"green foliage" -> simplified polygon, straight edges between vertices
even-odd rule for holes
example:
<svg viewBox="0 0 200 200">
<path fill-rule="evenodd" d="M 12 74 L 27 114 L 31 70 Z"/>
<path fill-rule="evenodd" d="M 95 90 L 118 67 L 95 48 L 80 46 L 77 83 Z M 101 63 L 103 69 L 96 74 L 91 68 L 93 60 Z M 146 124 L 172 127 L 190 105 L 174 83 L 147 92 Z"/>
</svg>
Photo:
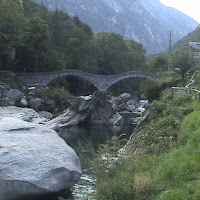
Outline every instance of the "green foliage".
<svg viewBox="0 0 200 200">
<path fill-rule="evenodd" d="M 94 163 L 96 167 L 93 167 L 95 177 L 97 178 L 97 190 L 96 199 L 112 199 L 161 200 L 198 200 L 200 196 L 200 149 L 200 123 L 198 122 L 200 114 L 200 104 L 191 100 L 191 98 L 184 97 L 180 97 L 170 100 L 168 94 L 163 94 L 161 100 L 152 102 L 149 109 L 150 113 L 150 118 L 139 132 L 135 132 L 130 141 L 128 150 L 132 149 L 135 153 L 127 152 L 126 156 L 118 156 L 117 149 L 114 155 L 109 147 L 104 146 L 104 150 L 100 150 L 98 159 Z M 100 168 L 105 161 L 101 156 L 109 153 L 109 157 L 113 158 L 112 153 L 117 159 L 113 162 L 106 165 L 107 167 Z"/>
<path fill-rule="evenodd" d="M 174 78 L 171 76 L 165 78 L 163 78 L 162 81 L 164 84 L 172 84 L 174 82 Z"/>
<path fill-rule="evenodd" d="M 92 164 L 92 170 L 95 172 L 96 176 L 104 178 L 100 175 L 104 175 L 103 174 L 106 176 L 108 175 L 105 173 L 102 174 L 102 172 L 106 172 L 113 164 L 114 162 L 118 160 L 118 152 L 117 152 L 122 146 L 122 142 L 123 141 L 119 140 L 119 137 L 113 136 L 111 139 L 106 142 L 106 144 L 100 146 L 98 151 L 95 157 L 96 157 L 95 161 Z M 99 173 L 101 174 L 98 174 Z"/>
<path fill-rule="evenodd" d="M 140 70 L 144 69 L 145 63 L 145 51 L 142 45 L 136 42 L 124 40 L 124 39 L 121 35 L 112 33 L 100 33 L 95 36 L 88 25 L 80 21 L 78 17 L 72 17 L 61 11 L 57 10 L 53 12 L 48 11 L 44 6 L 40 6 L 32 1 L 30 0 L 23 1 L 17 0 L 2 0 L 0 6 L 1 11 L 0 14 L 0 38 L 1 48 L 5 48 L 1 52 L 7 52 L 0 55 L 0 65 L 4 65 L 5 70 L 9 69 L 18 72 L 43 72 L 54 71 L 71 68 L 98 74 L 116 74 L 128 71 Z M 72 94 L 73 92 L 80 96 L 83 93 L 77 94 L 77 84 L 78 84 L 83 92 L 92 91 L 89 84 L 76 79 L 70 79 L 70 84 L 69 84 Z M 129 84 L 124 83 L 120 85 L 130 92 L 139 89 L 139 81 L 135 82 L 134 81 Z M 12 63 L 8 62 L 11 51 L 15 47 L 16 53 Z M 112 90 L 120 92 L 118 85 L 112 88 Z"/>
<path fill-rule="evenodd" d="M 26 69 L 27 71 L 35 71 L 37 72 L 42 70 L 38 70 L 39 66 L 40 66 L 40 62 L 39 62 L 42 57 L 43 53 L 45 56 L 48 49 L 48 45 L 50 40 L 50 34 L 48 29 L 48 25 L 44 20 L 39 17 L 34 17 L 30 19 L 23 36 L 23 46 L 24 56 L 29 58 L 26 58 L 33 62 L 30 62 L 29 65 Z M 30 63 L 33 63 L 32 66 Z M 34 70 L 33 69 L 34 66 Z"/>
<path fill-rule="evenodd" d="M 60 110 L 63 110 L 64 108 L 69 106 L 68 100 L 69 101 L 72 97 L 72 96 L 69 92 L 69 91 L 64 89 L 64 87 L 60 87 L 58 88 L 57 86 L 46 88 L 41 86 L 37 86 L 36 91 L 37 96 L 45 100 L 45 101 L 50 100 L 54 100 L 57 106 Z"/>
<path fill-rule="evenodd" d="M 171 189 L 173 190 L 168 190 L 162 193 L 156 200 L 187 200 L 188 192 L 183 189 Z"/>
<path fill-rule="evenodd" d="M 156 73 L 157 74 L 162 73 L 164 73 L 162 72 L 167 70 L 167 61 L 165 57 L 160 55 L 156 57 L 151 60 L 147 63 L 147 70 L 152 73 Z"/>
<path fill-rule="evenodd" d="M 20 81 L 16 80 L 12 73 L 4 71 L 0 71 L 0 82 L 2 82 L 6 84 L 12 88 L 23 89 L 23 85 L 24 86 Z"/>
<path fill-rule="evenodd" d="M 5 70 L 5 66 L 8 62 L 8 58 L 10 55 L 12 50 L 17 47 L 20 43 L 21 34 L 26 22 L 25 16 L 24 15 L 24 11 L 22 3 L 20 0 L 2 0 L 0 3 L 0 67 L 1 69 L 1 64 Z"/>
<path fill-rule="evenodd" d="M 130 154 L 127 159 L 119 156 L 118 151 L 121 146 L 119 138 L 114 137 L 104 145 L 99 150 L 95 160 L 92 163 L 92 168 L 93 174 L 96 179 L 97 192 L 94 199 L 100 200 L 104 199 L 105 200 L 110 199 L 114 200 L 123 199 L 129 200 L 131 199 L 135 199 L 139 200 L 146 199 L 145 193 L 149 190 L 149 185 L 151 181 L 150 174 L 145 172 L 153 165 L 151 164 L 156 162 L 156 158 L 154 157 L 149 158 L 149 156 L 143 155 L 138 155 L 133 158 Z"/>
<path fill-rule="evenodd" d="M 181 54 L 176 55 L 173 65 L 174 68 L 178 68 L 179 69 L 178 72 L 179 73 L 181 74 L 183 86 L 185 86 L 185 82 L 186 74 L 191 68 L 192 66 L 192 62 L 190 58 L 189 53 L 188 51 L 184 51 L 180 53 Z"/>
<path fill-rule="evenodd" d="M 198 126 L 199 128 L 200 119 L 199 110 L 195 111 L 188 116 L 183 122 L 183 125 L 184 131 L 193 131 L 197 130 Z"/>
<path fill-rule="evenodd" d="M 171 87 L 175 85 L 180 81 L 176 79 L 178 78 L 175 78 L 171 76 L 163 78 L 161 81 L 157 82 L 153 81 L 146 81 L 142 83 L 141 88 L 142 91 L 146 97 L 149 101 L 150 102 L 152 102 L 154 100 L 158 100 L 161 96 L 163 91 L 167 88 Z"/>
<path fill-rule="evenodd" d="M 98 63 L 98 67 L 101 73 L 104 74 L 116 74 L 128 71 L 138 70 L 142 68 L 144 65 L 144 54 L 145 52 L 141 44 L 139 44 L 133 41 L 125 41 L 122 36 L 118 34 L 104 32 L 102 33 L 97 34 L 97 45 L 102 49 L 102 53 L 101 62 Z"/>
<path fill-rule="evenodd" d="M 151 121 L 145 126 L 144 125 L 142 133 L 138 134 L 135 139 L 140 146 L 145 146 L 146 152 L 153 153 L 157 153 L 159 154 L 166 151 L 171 149 L 174 146 L 176 146 L 178 133 L 183 117 L 189 113 L 193 111 L 191 106 L 186 106 L 187 102 L 192 102 L 187 99 L 181 99 L 183 100 L 177 99 L 169 99 L 169 96 L 165 95 L 163 95 L 163 99 L 158 101 L 154 101 L 150 104 L 149 111 L 149 117 Z"/>
<path fill-rule="evenodd" d="M 198 87 L 198 91 L 200 88 L 200 74 L 197 74 L 195 78 L 195 81 Z"/>
<path fill-rule="evenodd" d="M 194 31 L 190 33 L 181 40 L 180 40 L 177 42 L 175 44 L 172 48 L 172 52 L 175 52 L 175 55 L 183 51 L 188 50 L 188 46 L 189 42 L 194 41 L 200 41 L 200 27 L 198 26 Z"/>
<path fill-rule="evenodd" d="M 183 123 L 183 133 L 180 135 L 179 142 L 181 146 L 177 149 L 174 149 L 169 153 L 162 157 L 159 165 L 158 170 L 155 174 L 155 184 L 158 184 L 159 190 L 163 191 L 160 199 L 172 198 L 176 199 L 180 198 L 181 199 L 197 199 L 200 197 L 199 192 L 200 184 L 199 179 L 200 181 L 200 176 L 199 172 L 200 168 L 200 154 L 199 150 L 200 142 L 199 137 L 200 139 L 200 126 L 198 122 L 198 117 L 196 121 L 196 118 L 200 113 L 200 111 L 195 111 L 186 117 Z"/>
<path fill-rule="evenodd" d="M 162 90 L 163 90 L 162 86 L 159 82 L 147 81 L 144 84 L 143 82 L 142 89 L 142 90 L 144 94 L 150 103 L 151 102 L 159 98 Z"/>
</svg>

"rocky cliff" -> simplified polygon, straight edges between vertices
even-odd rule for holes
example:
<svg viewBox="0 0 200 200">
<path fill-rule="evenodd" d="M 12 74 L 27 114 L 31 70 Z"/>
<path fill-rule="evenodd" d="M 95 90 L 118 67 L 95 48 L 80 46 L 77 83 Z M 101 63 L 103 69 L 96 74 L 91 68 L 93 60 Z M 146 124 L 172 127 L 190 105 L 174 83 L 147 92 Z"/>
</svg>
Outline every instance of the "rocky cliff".
<svg viewBox="0 0 200 200">
<path fill-rule="evenodd" d="M 43 4 L 51 10 L 55 10 L 57 8 L 66 12 L 67 12 L 73 16 L 77 16 L 83 21 L 89 24 L 92 28 L 95 33 L 102 32 L 102 31 L 119 33 L 128 39 L 132 39 L 142 43 L 149 53 L 157 53 L 164 50 L 168 48 L 169 40 L 169 29 L 173 29 L 173 42 L 177 41 L 186 35 L 191 32 L 197 27 L 198 23 L 194 20 L 180 12 L 172 8 L 167 7 L 162 4 L 159 0 L 100 0 L 80 0 L 76 1 L 70 0 L 32 0 L 38 3 Z"/>
</svg>

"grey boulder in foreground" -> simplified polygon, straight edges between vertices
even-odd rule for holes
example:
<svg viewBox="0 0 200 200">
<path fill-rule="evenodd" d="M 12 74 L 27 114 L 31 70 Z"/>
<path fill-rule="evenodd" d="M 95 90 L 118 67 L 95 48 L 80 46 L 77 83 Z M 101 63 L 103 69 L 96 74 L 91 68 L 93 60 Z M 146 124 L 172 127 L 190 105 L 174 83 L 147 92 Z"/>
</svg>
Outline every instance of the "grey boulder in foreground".
<svg viewBox="0 0 200 200">
<path fill-rule="evenodd" d="M 11 200 L 22 199 L 27 196 L 34 197 L 38 197 L 40 196 L 58 192 L 71 187 L 73 185 L 79 180 L 81 173 L 80 161 L 73 149 L 68 146 L 62 138 L 60 138 L 56 132 L 42 125 L 27 122 L 11 117 L 5 117 L 0 120 L 0 200 Z"/>
</svg>

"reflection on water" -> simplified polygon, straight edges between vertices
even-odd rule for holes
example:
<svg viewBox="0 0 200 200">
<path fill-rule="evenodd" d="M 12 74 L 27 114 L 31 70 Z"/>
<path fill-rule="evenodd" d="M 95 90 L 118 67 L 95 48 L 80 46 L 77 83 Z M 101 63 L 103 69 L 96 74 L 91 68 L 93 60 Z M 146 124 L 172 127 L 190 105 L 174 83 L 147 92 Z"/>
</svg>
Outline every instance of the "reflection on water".
<svg viewBox="0 0 200 200">
<path fill-rule="evenodd" d="M 69 145 L 76 151 L 79 152 L 86 152 L 88 151 L 87 144 L 91 142 L 95 150 L 96 149 L 97 149 L 100 144 L 104 144 L 106 140 L 112 137 L 113 136 L 119 136 L 122 134 L 126 134 L 126 136 L 127 140 L 132 133 L 135 127 L 135 122 L 134 124 L 135 119 L 137 116 L 133 113 L 126 113 L 128 114 L 123 114 L 123 122 L 122 126 L 118 126 L 98 125 L 90 125 L 74 126 L 63 129 L 59 132 L 59 134 L 67 143 Z"/>
<path fill-rule="evenodd" d="M 96 150 L 97 148 L 100 143 L 101 144 L 105 143 L 105 141 L 115 135 L 120 135 L 123 131 L 121 127 L 117 126 L 94 125 L 88 125 L 86 126 L 76 126 L 65 129 L 60 132 L 60 136 L 75 150 L 79 152 L 84 152 L 88 151 L 87 146 L 88 143 L 92 143 L 93 146 Z"/>
<path fill-rule="evenodd" d="M 125 137 L 127 140 L 132 133 L 135 127 L 135 121 L 136 115 L 132 113 L 128 113 L 123 115 L 123 122 L 122 126 L 113 126 L 99 125 L 75 126 L 63 129 L 59 133 L 62 138 L 66 141 L 68 145 L 72 147 L 78 154 L 80 158 L 82 164 L 83 170 L 83 174 L 79 182 L 75 186 L 73 190 L 73 199 L 77 200 L 92 199 L 90 197 L 95 190 L 93 181 L 90 174 L 88 170 L 89 166 L 84 164 L 85 161 L 88 165 L 87 158 L 91 153 L 91 148 L 97 150 L 99 145 L 105 143 L 107 139 L 111 138 L 113 136 L 119 136 L 122 134 L 126 134 Z"/>
</svg>

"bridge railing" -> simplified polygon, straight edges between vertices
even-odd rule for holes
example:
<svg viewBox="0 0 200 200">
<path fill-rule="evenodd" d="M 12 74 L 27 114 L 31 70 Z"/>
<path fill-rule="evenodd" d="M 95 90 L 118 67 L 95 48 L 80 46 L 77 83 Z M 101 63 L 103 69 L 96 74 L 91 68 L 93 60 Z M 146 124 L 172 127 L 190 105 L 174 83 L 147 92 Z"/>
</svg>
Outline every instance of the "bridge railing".
<svg viewBox="0 0 200 200">
<path fill-rule="evenodd" d="M 194 88 L 193 90 L 193 88 L 179 87 L 173 87 L 171 88 L 172 92 L 172 96 L 177 95 L 190 96 L 197 100 L 200 100 L 200 91 Z"/>
<path fill-rule="evenodd" d="M 195 80 L 196 73 L 194 73 L 191 78 L 190 80 L 191 82 L 189 84 L 184 87 L 171 87 L 172 96 L 177 95 L 190 96 L 197 100 L 200 100 L 200 92 L 198 89 L 197 91 Z"/>
</svg>

